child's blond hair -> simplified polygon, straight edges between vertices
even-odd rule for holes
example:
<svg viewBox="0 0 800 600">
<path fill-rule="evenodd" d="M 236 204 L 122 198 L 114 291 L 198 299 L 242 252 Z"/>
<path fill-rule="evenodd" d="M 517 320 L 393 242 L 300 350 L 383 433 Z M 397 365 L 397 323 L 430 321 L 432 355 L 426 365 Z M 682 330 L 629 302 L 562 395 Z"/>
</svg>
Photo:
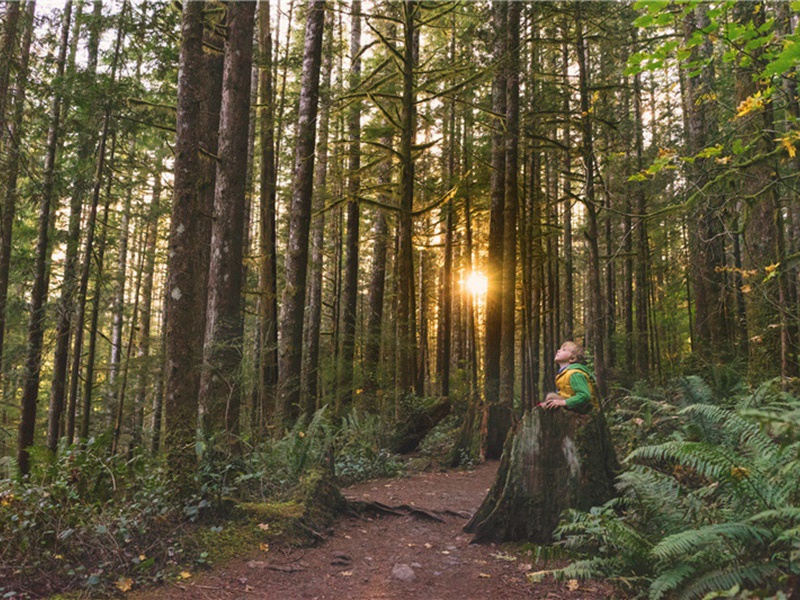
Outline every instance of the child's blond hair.
<svg viewBox="0 0 800 600">
<path fill-rule="evenodd" d="M 585 351 L 582 345 L 578 342 L 572 340 L 568 340 L 561 346 L 563 347 L 567 346 L 567 347 L 571 348 L 572 355 L 574 359 L 573 363 L 574 362 L 578 362 L 583 363 L 585 359 Z"/>
</svg>

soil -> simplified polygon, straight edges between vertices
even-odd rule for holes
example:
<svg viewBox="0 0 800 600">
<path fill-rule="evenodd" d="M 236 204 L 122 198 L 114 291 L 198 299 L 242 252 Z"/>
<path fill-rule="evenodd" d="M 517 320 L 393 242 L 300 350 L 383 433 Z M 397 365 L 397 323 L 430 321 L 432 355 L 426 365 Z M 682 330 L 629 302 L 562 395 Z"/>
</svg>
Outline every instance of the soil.
<svg viewBox="0 0 800 600">
<path fill-rule="evenodd" d="M 317 547 L 301 549 L 270 549 L 257 555 L 243 557 L 186 580 L 132 596 L 139 600 L 173 599 L 178 600 L 267 600 L 379 600 L 474 600 L 549 599 L 592 600 L 618 596 L 613 588 L 604 582 L 554 581 L 551 576 L 539 583 L 531 584 L 525 576 L 526 572 L 543 570 L 554 565 L 533 564 L 513 546 L 470 544 L 471 536 L 461 531 L 467 518 L 477 509 L 494 479 L 498 463 L 492 461 L 470 471 L 426 472 L 399 479 L 377 480 L 347 488 L 342 492 L 349 500 L 380 503 L 391 506 L 407 505 L 423 512 L 399 515 L 370 511 L 341 516 L 327 539 Z"/>
</svg>

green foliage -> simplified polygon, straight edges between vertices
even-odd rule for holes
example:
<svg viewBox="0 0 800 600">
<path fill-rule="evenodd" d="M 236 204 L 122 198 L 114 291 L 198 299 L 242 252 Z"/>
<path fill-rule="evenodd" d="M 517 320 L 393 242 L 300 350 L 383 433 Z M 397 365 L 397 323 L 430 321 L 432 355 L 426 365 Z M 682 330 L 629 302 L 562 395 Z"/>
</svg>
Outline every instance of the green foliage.
<svg viewBox="0 0 800 600">
<path fill-rule="evenodd" d="M 103 589 L 124 575 L 140 580 L 160 579 L 165 575 L 155 564 L 155 556 L 162 555 L 161 566 L 170 561 L 177 565 L 179 553 L 169 539 L 181 525 L 181 505 L 173 496 L 164 470 L 159 465 L 138 456 L 132 459 L 105 456 L 98 451 L 103 445 L 91 439 L 84 448 L 64 448 L 57 461 L 42 464 L 24 483 L 8 480 L 0 480 L 0 581 L 7 582 L 0 592 L 18 591 L 37 596 L 47 589 L 80 588 Z M 162 556 L 171 551 L 172 557 Z"/>
<path fill-rule="evenodd" d="M 769 382 L 753 392 L 736 397 L 717 397 L 720 389 L 730 389 L 732 381 L 722 380 L 722 387 L 716 389 L 695 375 L 678 380 L 670 389 L 645 396 L 627 398 L 622 404 L 627 415 L 636 414 L 636 405 L 649 419 L 639 419 L 637 439 L 650 443 L 633 442 L 634 449 L 625 460 L 628 469 L 618 478 L 620 497 L 587 513 L 569 512 L 558 530 L 566 547 L 587 555 L 556 574 L 565 578 L 605 577 L 629 584 L 652 599 L 720 597 L 735 589 L 737 594 L 774 594 L 790 576 L 797 574 L 796 562 L 800 551 L 800 464 L 797 459 L 800 440 L 797 428 L 788 425 L 797 419 L 800 400 Z M 630 424 L 618 421 L 617 429 L 624 431 Z"/>
</svg>

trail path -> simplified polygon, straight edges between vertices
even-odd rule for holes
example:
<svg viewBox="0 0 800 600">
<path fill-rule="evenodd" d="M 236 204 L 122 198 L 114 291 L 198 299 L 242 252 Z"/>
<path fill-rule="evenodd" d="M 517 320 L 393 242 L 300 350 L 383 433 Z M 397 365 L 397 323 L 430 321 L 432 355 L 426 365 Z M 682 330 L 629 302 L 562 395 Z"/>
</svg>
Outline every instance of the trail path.
<svg viewBox="0 0 800 600">
<path fill-rule="evenodd" d="M 135 596 L 139 600 L 171 599 L 182 600 L 262 600 L 379 600 L 427 600 L 596 599 L 613 597 L 613 590 L 600 582 L 555 582 L 551 578 L 532 586 L 525 578 L 525 571 L 543 569 L 543 565 L 531 566 L 523 556 L 515 556 L 502 546 L 470 545 L 470 536 L 462 532 L 466 515 L 476 510 L 494 479 L 498 463 L 487 463 L 472 471 L 421 473 L 407 478 L 373 481 L 342 490 L 349 500 L 375 501 L 391 506 L 406 505 L 440 515 L 443 523 L 422 516 L 367 513 L 362 516 L 343 516 L 337 521 L 332 536 L 318 547 L 283 551 L 279 550 L 239 559 L 188 580 Z"/>
</svg>

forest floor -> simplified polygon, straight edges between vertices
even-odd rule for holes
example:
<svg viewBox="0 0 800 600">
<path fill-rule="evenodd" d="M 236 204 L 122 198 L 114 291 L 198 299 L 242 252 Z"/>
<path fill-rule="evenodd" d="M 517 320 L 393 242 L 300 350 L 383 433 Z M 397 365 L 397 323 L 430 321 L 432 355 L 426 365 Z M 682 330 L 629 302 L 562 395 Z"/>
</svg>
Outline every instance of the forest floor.
<svg viewBox="0 0 800 600">
<path fill-rule="evenodd" d="M 437 521 L 421 513 L 398 515 L 367 512 L 340 516 L 326 540 L 315 547 L 299 549 L 270 548 L 256 555 L 242 556 L 204 573 L 196 573 L 191 578 L 146 591 L 126 595 L 127 600 L 224 600 L 243 599 L 298 600 L 303 599 L 334 600 L 472 600 L 549 599 L 590 600 L 619 597 L 614 588 L 602 581 L 554 581 L 551 576 L 538 583 L 529 583 L 525 573 L 551 568 L 556 565 L 531 564 L 530 558 L 513 546 L 470 544 L 471 536 L 462 531 L 467 517 L 477 509 L 493 481 L 498 465 L 492 461 L 469 471 L 428 471 L 402 478 L 370 481 L 342 490 L 347 500 L 380 503 L 391 506 L 408 505 L 441 518 Z"/>
</svg>

